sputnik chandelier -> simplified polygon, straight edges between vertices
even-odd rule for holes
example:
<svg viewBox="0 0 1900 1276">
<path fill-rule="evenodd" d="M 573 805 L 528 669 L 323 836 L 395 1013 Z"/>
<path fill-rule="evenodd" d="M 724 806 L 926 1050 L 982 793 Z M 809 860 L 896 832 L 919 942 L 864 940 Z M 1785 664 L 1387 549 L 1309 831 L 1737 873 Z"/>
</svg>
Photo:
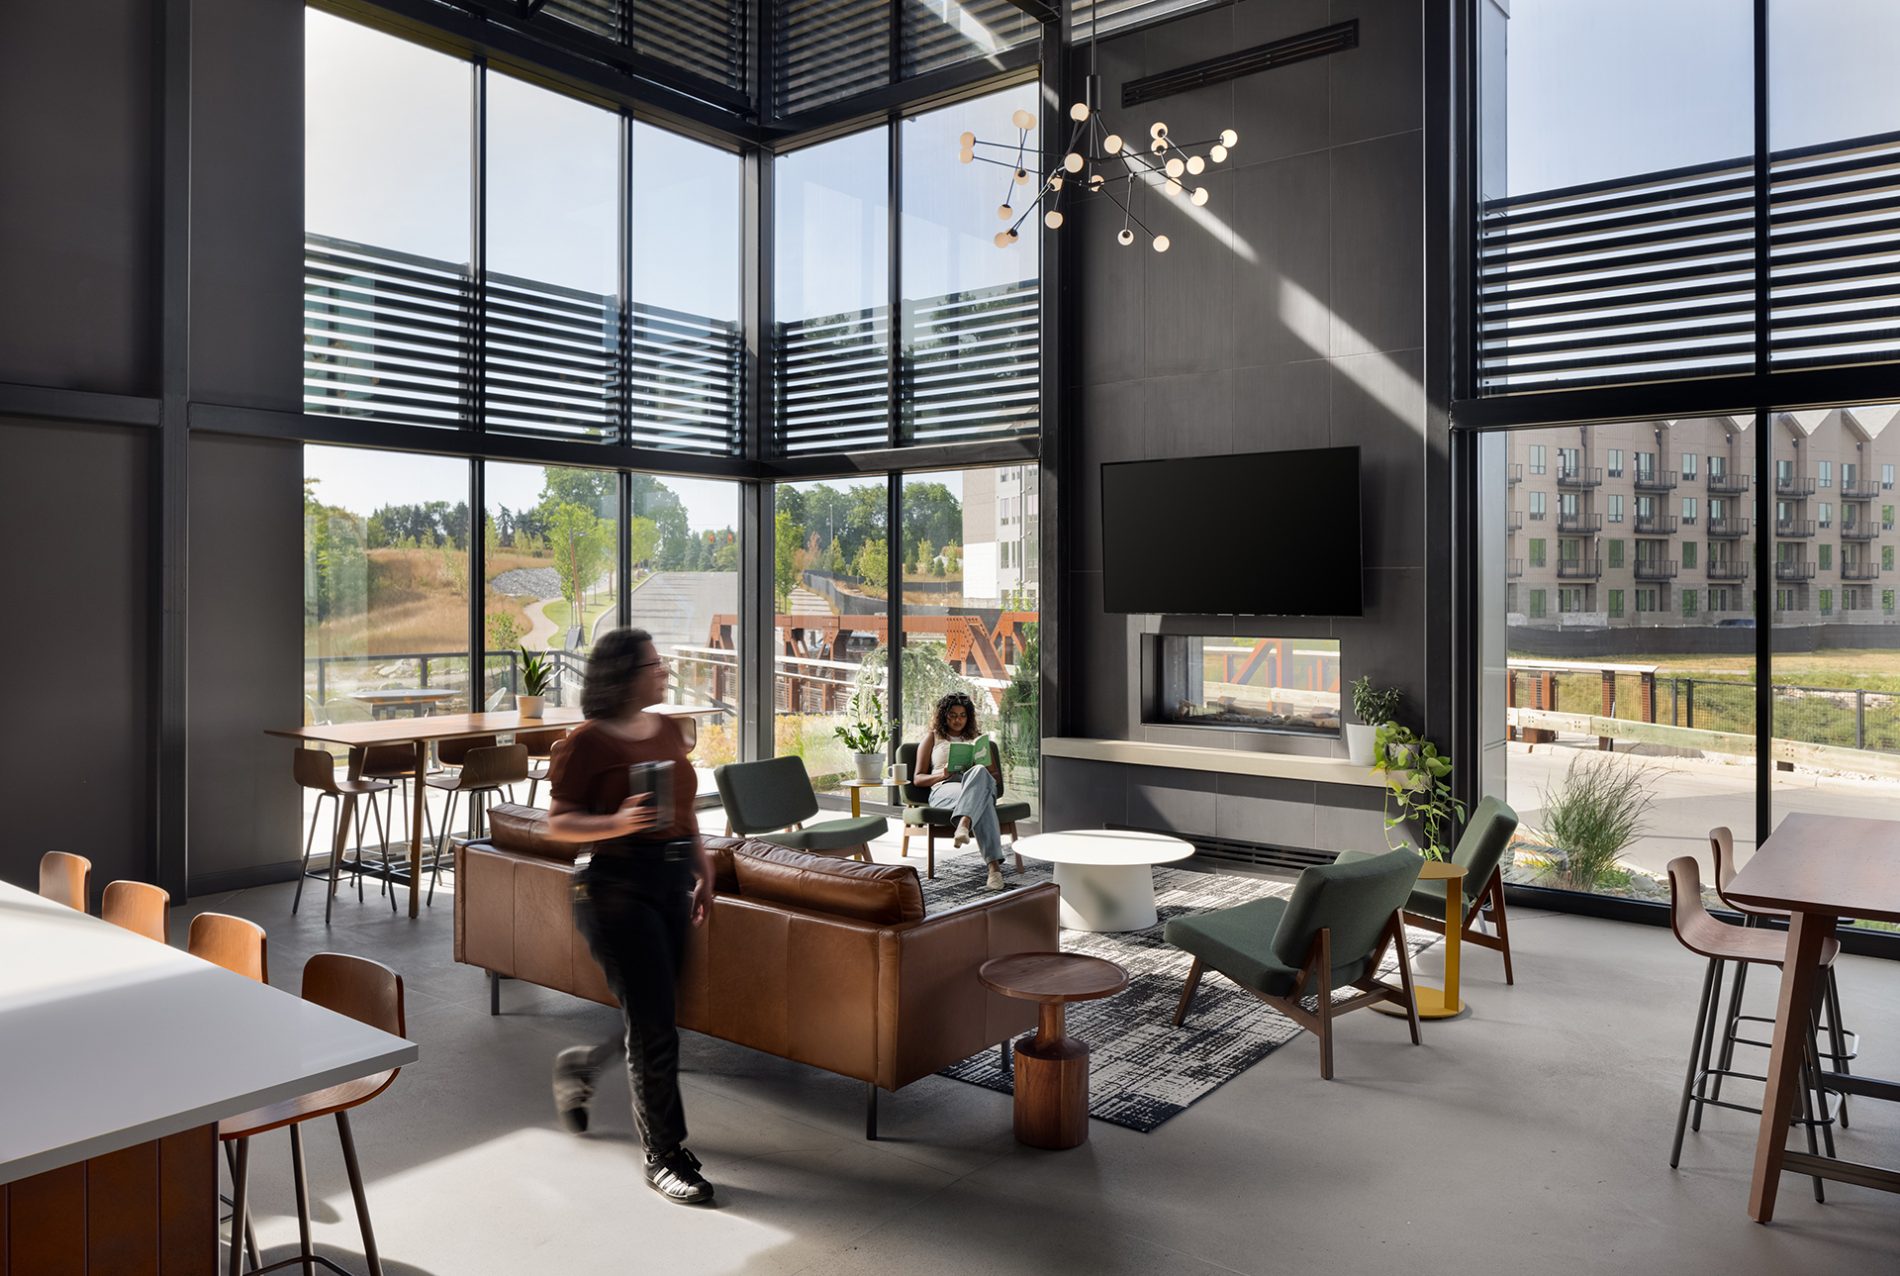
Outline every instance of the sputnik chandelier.
<svg viewBox="0 0 1900 1276">
<path fill-rule="evenodd" d="M 1058 230 L 1068 219 L 1063 207 L 1083 198 L 1105 197 L 1124 213 L 1117 240 L 1124 247 L 1134 244 L 1136 227 L 1148 236 L 1154 251 L 1164 254 L 1171 246 L 1168 235 L 1156 233 L 1135 210 L 1144 192 L 1155 191 L 1170 199 L 1186 199 L 1198 208 L 1210 202 L 1207 188 L 1196 181 L 1211 165 L 1224 163 L 1239 141 L 1235 129 L 1223 129 L 1218 138 L 1179 144 L 1164 122 L 1157 121 L 1131 143 L 1112 127 L 1099 108 L 1099 77 L 1095 71 L 1095 37 L 1091 13 L 1090 70 L 1085 78 L 1083 100 L 1071 105 L 1068 114 L 1074 125 L 1063 153 L 1045 158 L 1029 142 L 1037 120 L 1029 110 L 1017 109 L 1011 120 L 1019 136 L 1014 143 L 985 141 L 966 131 L 960 136 L 960 162 L 996 165 L 1009 170 L 997 216 L 1007 225 L 994 236 L 996 246 L 1007 249 L 1019 240 L 1022 225 L 1040 207 L 1044 226 Z M 1019 210 L 1016 202 L 1034 182 L 1035 191 Z"/>
</svg>

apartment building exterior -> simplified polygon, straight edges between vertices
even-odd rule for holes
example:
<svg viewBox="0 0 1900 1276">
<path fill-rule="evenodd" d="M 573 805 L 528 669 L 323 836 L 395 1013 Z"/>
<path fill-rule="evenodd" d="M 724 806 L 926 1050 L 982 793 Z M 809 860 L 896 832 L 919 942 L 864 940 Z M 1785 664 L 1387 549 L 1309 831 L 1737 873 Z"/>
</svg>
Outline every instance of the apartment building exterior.
<svg viewBox="0 0 1900 1276">
<path fill-rule="evenodd" d="M 1676 419 L 1521 431 L 1508 436 L 1506 606 L 1511 626 L 1550 627 L 1694 626 L 1746 621 L 1754 616 L 1754 556 L 1757 537 L 1771 537 L 1775 619 L 1779 623 L 1892 623 L 1900 579 L 1894 563 L 1900 458 L 1900 405 L 1771 414 L 1772 470 L 1756 476 L 1753 416 Z"/>
<path fill-rule="evenodd" d="M 962 476 L 963 567 L 962 595 L 966 604 L 1002 607 L 1017 606 L 1034 611 L 1039 593 L 1038 539 L 1038 481 L 1035 469 L 1026 465 L 966 470 Z"/>
</svg>

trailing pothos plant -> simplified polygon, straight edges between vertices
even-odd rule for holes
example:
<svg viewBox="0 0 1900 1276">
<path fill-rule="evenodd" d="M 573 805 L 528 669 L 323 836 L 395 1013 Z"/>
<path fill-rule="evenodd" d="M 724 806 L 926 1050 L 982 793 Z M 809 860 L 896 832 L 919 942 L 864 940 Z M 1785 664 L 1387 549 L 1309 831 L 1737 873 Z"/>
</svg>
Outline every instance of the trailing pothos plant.
<svg viewBox="0 0 1900 1276">
<path fill-rule="evenodd" d="M 1454 797 L 1450 783 L 1453 761 L 1440 753 L 1436 745 L 1397 722 L 1386 722 L 1378 728 L 1373 767 L 1385 784 L 1385 825 L 1389 846 L 1398 850 L 1404 843 L 1393 841 L 1393 833 L 1410 821 L 1418 830 L 1420 854 L 1428 860 L 1449 859 L 1452 836 L 1465 814 L 1465 806 Z"/>
</svg>

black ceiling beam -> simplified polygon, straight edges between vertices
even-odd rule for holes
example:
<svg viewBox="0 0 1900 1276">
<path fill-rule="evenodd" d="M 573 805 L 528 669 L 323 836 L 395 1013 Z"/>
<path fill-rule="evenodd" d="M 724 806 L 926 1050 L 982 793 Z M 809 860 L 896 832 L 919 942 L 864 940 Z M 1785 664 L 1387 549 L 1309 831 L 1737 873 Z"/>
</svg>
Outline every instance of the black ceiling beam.
<svg viewBox="0 0 1900 1276">
<path fill-rule="evenodd" d="M 1124 83 L 1121 105 L 1126 109 L 1163 97 L 1203 87 L 1227 82 L 1246 76 L 1358 47 L 1358 19 L 1350 20 Z"/>
</svg>

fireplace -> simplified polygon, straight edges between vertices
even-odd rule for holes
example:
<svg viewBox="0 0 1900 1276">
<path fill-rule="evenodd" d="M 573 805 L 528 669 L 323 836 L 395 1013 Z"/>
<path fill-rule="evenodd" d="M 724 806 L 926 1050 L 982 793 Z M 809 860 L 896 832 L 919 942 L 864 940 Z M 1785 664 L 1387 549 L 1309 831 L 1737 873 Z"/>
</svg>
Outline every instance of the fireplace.
<svg viewBox="0 0 1900 1276">
<path fill-rule="evenodd" d="M 1336 639 L 1239 637 L 1207 635 L 1149 634 L 1142 637 L 1142 719 L 1144 723 L 1284 734 L 1334 739 L 1341 735 L 1341 709 L 1339 643 Z"/>
</svg>

